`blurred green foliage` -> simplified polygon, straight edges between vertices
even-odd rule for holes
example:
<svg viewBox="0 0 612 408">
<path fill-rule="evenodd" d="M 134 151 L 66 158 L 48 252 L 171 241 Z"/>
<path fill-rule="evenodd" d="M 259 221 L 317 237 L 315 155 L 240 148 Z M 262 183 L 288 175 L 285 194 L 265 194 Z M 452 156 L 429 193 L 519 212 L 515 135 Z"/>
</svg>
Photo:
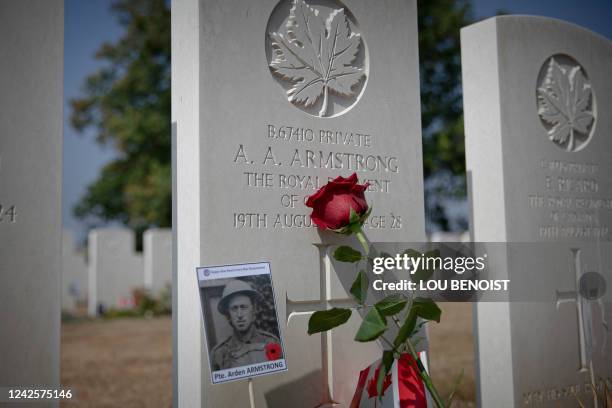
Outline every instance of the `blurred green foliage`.
<svg viewBox="0 0 612 408">
<path fill-rule="evenodd" d="M 171 285 L 167 284 L 157 295 L 155 295 L 145 290 L 134 290 L 135 310 L 139 316 L 166 315 L 170 315 L 172 311 L 171 292 Z"/>
<path fill-rule="evenodd" d="M 96 181 L 91 184 L 73 211 L 78 217 L 95 221 L 117 221 L 135 230 L 140 238 L 142 232 L 150 226 L 167 227 L 171 225 L 170 32 L 169 1 L 161 0 L 120 0 L 113 3 L 113 10 L 126 33 L 115 44 L 103 44 L 95 56 L 107 64 L 85 80 L 82 97 L 72 100 L 72 126 L 81 132 L 89 128 L 95 129 L 97 142 L 112 146 L 118 153 L 118 158 L 105 166 Z M 426 211 L 429 223 L 442 229 L 463 228 L 466 220 L 451 221 L 445 206 L 449 199 L 465 199 L 465 174 L 463 124 L 460 79 L 460 28 L 471 23 L 470 3 L 466 0 L 418 0 L 418 10 L 424 164 L 426 183 Z"/>
<path fill-rule="evenodd" d="M 170 315 L 172 311 L 171 292 L 171 285 L 167 284 L 157 295 L 143 289 L 137 289 L 133 290 L 134 307 L 129 309 L 116 309 L 112 308 L 104 312 L 103 317 L 107 319 L 125 317 L 149 317 Z"/>
<path fill-rule="evenodd" d="M 168 2 L 161 0 L 121 0 L 113 3 L 112 9 L 125 31 L 123 37 L 113 44 L 103 43 L 95 57 L 106 62 L 103 68 L 89 76 L 85 81 L 82 97 L 71 101 L 72 112 L 71 121 L 74 128 L 81 132 L 89 128 L 95 129 L 97 141 L 103 145 L 109 145 L 117 151 L 118 157 L 103 168 L 97 180 L 90 185 L 74 210 L 76 216 L 97 221 L 118 221 L 134 229 L 140 235 L 148 226 L 171 227 L 171 128 L 170 61 L 170 12 Z"/>
<path fill-rule="evenodd" d="M 449 202 L 466 199 L 465 164 L 465 151 L 463 127 L 463 113 L 461 84 L 460 29 L 473 22 L 470 2 L 466 0 L 418 0 L 419 43 L 424 167 L 426 212 L 428 224 L 443 230 L 462 229 L 467 228 L 466 213 L 453 220 L 447 209 Z"/>
</svg>

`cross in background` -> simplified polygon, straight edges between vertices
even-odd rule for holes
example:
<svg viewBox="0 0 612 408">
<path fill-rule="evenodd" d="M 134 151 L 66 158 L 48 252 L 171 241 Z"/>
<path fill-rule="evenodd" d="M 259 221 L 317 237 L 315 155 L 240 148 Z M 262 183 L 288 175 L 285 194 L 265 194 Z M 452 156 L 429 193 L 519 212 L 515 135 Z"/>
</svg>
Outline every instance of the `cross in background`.
<svg viewBox="0 0 612 408">
<path fill-rule="evenodd" d="M 578 291 L 580 278 L 582 274 L 582 267 L 580 257 L 580 250 L 576 248 L 572 248 L 571 250 L 575 273 L 575 290 L 571 291 L 556 291 L 557 295 L 557 310 L 562 303 L 574 303 L 576 307 L 579 333 L 580 357 L 580 365 L 579 372 L 587 372 L 589 368 L 589 359 L 587 355 L 585 324 L 583 314 L 583 308 L 589 305 L 584 304 L 584 300 Z"/>
</svg>

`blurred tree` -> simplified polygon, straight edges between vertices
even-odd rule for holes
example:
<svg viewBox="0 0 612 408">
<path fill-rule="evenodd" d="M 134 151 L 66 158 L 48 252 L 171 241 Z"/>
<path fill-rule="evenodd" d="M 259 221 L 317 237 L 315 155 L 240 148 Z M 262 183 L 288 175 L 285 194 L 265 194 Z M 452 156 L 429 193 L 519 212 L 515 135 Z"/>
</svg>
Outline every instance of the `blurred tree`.
<svg viewBox="0 0 612 408">
<path fill-rule="evenodd" d="M 97 142 L 103 145 L 111 145 L 118 153 L 118 157 L 104 167 L 96 181 L 92 183 L 74 209 L 76 217 L 98 221 L 118 221 L 136 230 L 139 236 L 148 226 L 171 227 L 171 174 L 170 17 L 169 2 L 162 0 L 121 0 L 113 3 L 112 9 L 125 31 L 125 35 L 114 44 L 104 43 L 98 51 L 95 58 L 108 62 L 103 68 L 89 76 L 85 82 L 82 97 L 71 101 L 72 112 L 71 123 L 77 131 L 82 132 L 89 128 L 95 128 Z"/>
<path fill-rule="evenodd" d="M 473 22 L 471 15 L 471 3 L 467 0 L 418 0 L 419 43 L 421 90 L 426 213 L 429 229 L 455 230 L 468 228 L 466 211 L 456 210 L 456 206 L 465 202 L 466 192 L 461 80 L 460 41 L 460 29 Z"/>
</svg>

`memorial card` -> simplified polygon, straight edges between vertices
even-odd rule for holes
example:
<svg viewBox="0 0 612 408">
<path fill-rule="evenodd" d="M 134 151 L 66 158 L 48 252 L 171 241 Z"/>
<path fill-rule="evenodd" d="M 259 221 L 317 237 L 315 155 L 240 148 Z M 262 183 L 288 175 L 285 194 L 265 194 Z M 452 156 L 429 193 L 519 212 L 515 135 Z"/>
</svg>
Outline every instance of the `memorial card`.
<svg viewBox="0 0 612 408">
<path fill-rule="evenodd" d="M 264 375 L 287 370 L 282 340 L 279 326 L 269 262 L 254 263 L 197 268 L 197 273 L 206 338 L 212 383 L 216 384 L 241 379 Z"/>
</svg>

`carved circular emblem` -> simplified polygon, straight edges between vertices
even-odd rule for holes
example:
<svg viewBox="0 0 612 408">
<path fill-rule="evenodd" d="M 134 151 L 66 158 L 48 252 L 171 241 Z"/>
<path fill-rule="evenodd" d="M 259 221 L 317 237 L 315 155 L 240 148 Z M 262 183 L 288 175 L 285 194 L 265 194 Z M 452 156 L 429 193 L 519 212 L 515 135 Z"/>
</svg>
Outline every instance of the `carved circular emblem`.
<svg viewBox="0 0 612 408">
<path fill-rule="evenodd" d="M 354 16 L 339 0 L 281 0 L 274 9 L 269 19 L 266 32 L 266 52 L 269 68 L 275 81 L 282 87 L 289 102 L 306 113 L 319 117 L 332 117 L 341 115 L 357 103 L 365 88 L 368 71 L 367 49 Z"/>
<path fill-rule="evenodd" d="M 583 149 L 591 139 L 596 119 L 596 109 L 595 97 L 588 77 L 584 69 L 576 60 L 569 56 L 561 54 L 556 54 L 546 60 L 539 73 L 536 93 L 539 118 L 547 133 L 550 140 L 559 147 L 569 152 L 573 152 Z"/>
</svg>

